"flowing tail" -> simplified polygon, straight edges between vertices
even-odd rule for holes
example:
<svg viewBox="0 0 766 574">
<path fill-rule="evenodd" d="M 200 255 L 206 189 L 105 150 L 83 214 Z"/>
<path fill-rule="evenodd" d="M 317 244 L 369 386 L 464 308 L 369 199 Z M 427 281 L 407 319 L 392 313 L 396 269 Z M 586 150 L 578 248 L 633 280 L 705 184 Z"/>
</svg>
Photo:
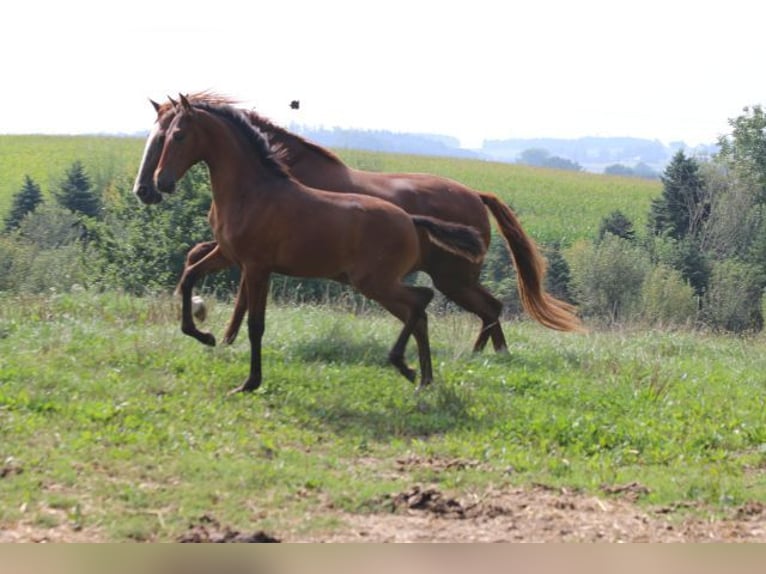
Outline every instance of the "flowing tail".
<svg viewBox="0 0 766 574">
<path fill-rule="evenodd" d="M 433 243 L 454 254 L 474 262 L 479 262 L 483 259 L 485 248 L 483 241 L 478 231 L 474 228 L 466 225 L 449 222 L 427 216 L 411 215 L 412 221 L 418 227 L 424 229 Z"/>
<path fill-rule="evenodd" d="M 481 199 L 493 215 L 505 239 L 513 258 L 518 276 L 518 288 L 522 305 L 532 318 L 549 328 L 561 331 L 586 331 L 575 313 L 575 307 L 548 294 L 544 289 L 545 261 L 534 242 L 524 231 L 514 212 L 495 195 L 486 193 L 479 193 Z"/>
</svg>

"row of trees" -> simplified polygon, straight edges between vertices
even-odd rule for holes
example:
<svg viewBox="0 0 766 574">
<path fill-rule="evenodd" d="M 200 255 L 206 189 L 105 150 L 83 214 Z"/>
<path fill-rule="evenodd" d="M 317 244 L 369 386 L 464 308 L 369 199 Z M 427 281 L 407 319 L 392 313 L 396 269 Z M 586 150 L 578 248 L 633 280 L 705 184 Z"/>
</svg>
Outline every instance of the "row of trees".
<svg viewBox="0 0 766 574">
<path fill-rule="evenodd" d="M 732 133 L 719 141 L 720 152 L 709 161 L 700 161 L 679 151 L 662 174 L 663 193 L 651 203 L 646 234 L 639 236 L 628 219 L 619 212 L 614 212 L 602 222 L 599 237 L 589 246 L 576 246 L 569 252 L 571 265 L 576 268 L 573 295 L 585 312 L 619 322 L 639 316 L 666 323 L 698 322 L 718 329 L 740 332 L 761 330 L 763 326 L 762 296 L 766 283 L 766 117 L 761 106 L 754 106 L 730 122 Z M 592 274 L 589 279 L 586 267 Z"/>
<path fill-rule="evenodd" d="M 555 295 L 578 304 L 586 319 L 615 323 L 638 321 L 655 324 L 701 324 L 734 332 L 762 329 L 761 295 L 766 283 L 766 116 L 758 105 L 731 121 L 732 134 L 720 141 L 720 153 L 710 160 L 702 161 L 678 152 L 662 175 L 663 193 L 652 202 L 646 230 L 637 230 L 625 215 L 616 211 L 603 220 L 597 237 L 570 245 L 545 245 L 549 266 L 547 288 Z M 128 174 L 115 174 L 103 190 L 94 186 L 80 162 L 74 162 L 45 200 L 40 186 L 28 176 L 15 196 L 0 238 L 0 268 L 8 270 L 0 276 L 0 290 L 23 291 L 66 290 L 77 284 L 90 288 L 120 289 L 139 294 L 172 288 L 180 274 L 186 250 L 196 242 L 212 238 L 206 217 L 212 199 L 205 167 L 194 168 L 179 184 L 178 192 L 158 205 L 144 208 L 132 194 Z M 512 266 L 503 242 L 496 238 L 486 259 L 483 283 L 503 299 L 510 312 L 521 311 Z M 274 282 L 275 296 L 319 301 L 349 292 L 326 281 L 299 281 L 278 277 Z M 204 287 L 228 294 L 237 286 L 235 271 L 206 279 Z"/>
</svg>

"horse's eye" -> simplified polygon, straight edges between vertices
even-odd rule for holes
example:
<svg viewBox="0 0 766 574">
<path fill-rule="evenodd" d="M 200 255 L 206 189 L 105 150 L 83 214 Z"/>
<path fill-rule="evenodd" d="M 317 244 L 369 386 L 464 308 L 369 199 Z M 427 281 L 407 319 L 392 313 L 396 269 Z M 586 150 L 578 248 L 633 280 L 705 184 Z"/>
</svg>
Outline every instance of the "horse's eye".
<svg viewBox="0 0 766 574">
<path fill-rule="evenodd" d="M 174 131 L 176 132 L 173 132 L 172 136 L 174 140 L 179 142 L 183 140 L 185 136 L 184 132 L 178 131 Z"/>
</svg>

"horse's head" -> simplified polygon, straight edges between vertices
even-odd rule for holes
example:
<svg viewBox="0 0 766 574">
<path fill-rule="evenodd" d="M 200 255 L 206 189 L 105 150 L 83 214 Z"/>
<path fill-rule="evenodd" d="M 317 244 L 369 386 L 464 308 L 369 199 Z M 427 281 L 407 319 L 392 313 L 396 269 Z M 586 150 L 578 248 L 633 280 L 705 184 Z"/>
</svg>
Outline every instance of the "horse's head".
<svg viewBox="0 0 766 574">
<path fill-rule="evenodd" d="M 176 103 L 171 99 L 171 104 L 162 105 L 150 100 L 157 113 L 157 118 L 147 139 L 142 159 L 134 186 L 133 191 L 144 204 L 155 204 L 162 201 L 162 196 L 155 186 L 154 175 L 163 146 L 167 129 L 175 115 Z"/>
<path fill-rule="evenodd" d="M 162 136 L 162 142 L 158 144 L 159 154 L 154 173 L 154 181 L 158 190 L 164 193 L 174 193 L 176 182 L 185 174 L 188 169 L 200 160 L 198 142 L 200 140 L 195 119 L 198 113 L 186 97 L 181 95 L 179 104 L 174 104 L 174 112 L 165 128 L 162 128 L 164 122 L 158 122 Z"/>
</svg>

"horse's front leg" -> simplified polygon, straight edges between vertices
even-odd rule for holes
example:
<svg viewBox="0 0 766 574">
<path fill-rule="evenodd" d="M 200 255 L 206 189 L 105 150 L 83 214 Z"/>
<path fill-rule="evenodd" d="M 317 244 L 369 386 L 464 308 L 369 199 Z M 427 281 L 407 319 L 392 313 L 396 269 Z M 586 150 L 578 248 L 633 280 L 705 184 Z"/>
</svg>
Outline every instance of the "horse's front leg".
<svg viewBox="0 0 766 574">
<path fill-rule="evenodd" d="M 248 318 L 247 322 L 248 332 L 251 348 L 250 373 L 244 383 L 230 392 L 234 393 L 255 391 L 262 383 L 261 352 L 262 339 L 265 328 L 265 311 L 269 282 L 269 273 L 260 271 L 244 269 L 243 274 L 243 283 L 246 288 L 241 291 L 240 296 L 246 293 L 247 299 Z"/>
<path fill-rule="evenodd" d="M 191 298 L 194 285 L 200 276 L 228 267 L 232 264 L 223 254 L 216 243 L 211 242 L 204 244 L 199 244 L 192 249 L 187 256 L 187 265 L 179 282 L 177 290 L 182 294 L 182 332 L 211 347 L 216 344 L 215 338 L 212 334 L 198 330 L 193 319 Z M 205 256 L 199 257 L 203 252 Z"/>
</svg>

